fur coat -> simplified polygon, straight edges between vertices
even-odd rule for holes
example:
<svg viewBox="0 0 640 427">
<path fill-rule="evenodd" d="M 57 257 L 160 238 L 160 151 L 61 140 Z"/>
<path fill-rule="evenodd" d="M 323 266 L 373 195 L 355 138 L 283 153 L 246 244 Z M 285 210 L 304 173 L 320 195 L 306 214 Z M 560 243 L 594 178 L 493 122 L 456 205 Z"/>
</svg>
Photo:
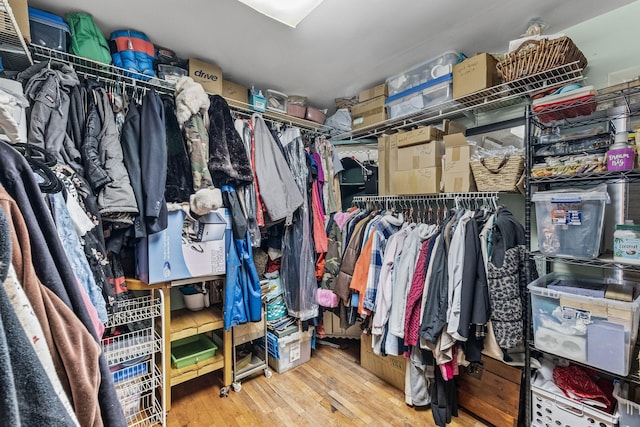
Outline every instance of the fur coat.
<svg viewBox="0 0 640 427">
<path fill-rule="evenodd" d="M 211 95 L 210 99 L 209 116 L 210 121 L 209 136 L 209 154 L 208 167 L 212 177 L 214 185 L 218 187 L 225 185 L 240 186 L 253 181 L 253 175 L 245 147 L 241 137 L 236 130 L 228 105 L 224 98 L 218 95 Z"/>
</svg>

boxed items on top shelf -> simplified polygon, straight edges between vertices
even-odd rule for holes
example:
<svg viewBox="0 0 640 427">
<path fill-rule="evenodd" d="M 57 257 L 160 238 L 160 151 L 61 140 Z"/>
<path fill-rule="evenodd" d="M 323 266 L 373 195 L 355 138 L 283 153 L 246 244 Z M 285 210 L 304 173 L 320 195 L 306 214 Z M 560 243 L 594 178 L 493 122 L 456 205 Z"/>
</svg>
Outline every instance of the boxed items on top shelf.
<svg viewBox="0 0 640 427">
<path fill-rule="evenodd" d="M 253 87 L 249 91 L 249 95 L 248 99 L 251 109 L 257 112 L 266 112 L 266 98 L 261 90 Z"/>
<path fill-rule="evenodd" d="M 371 88 L 365 89 L 359 92 L 358 98 L 358 102 L 361 103 L 370 99 L 375 98 L 382 96 L 387 97 L 388 95 L 388 88 L 386 82 L 375 86 Z"/>
<path fill-rule="evenodd" d="M 287 95 L 281 92 L 270 89 L 267 89 L 266 94 L 266 108 L 269 110 L 287 114 Z"/>
<path fill-rule="evenodd" d="M 629 374 L 634 347 L 636 342 L 640 312 L 639 285 L 634 282 L 612 283 L 607 281 L 573 275 L 550 273 L 529 284 L 534 334 L 534 344 L 537 349 L 619 375 L 625 376 Z"/>
<path fill-rule="evenodd" d="M 600 254 L 602 237 L 604 226 L 605 205 L 611 201 L 605 184 L 601 184 L 594 188 L 587 190 L 580 190 L 566 189 L 534 192 L 531 199 L 536 205 L 536 220 L 539 251 L 544 255 L 586 259 L 596 258 Z"/>
<path fill-rule="evenodd" d="M 497 69 L 501 76 L 504 82 L 510 82 L 517 79 L 546 71 L 560 66 L 569 64 L 574 62 L 578 62 L 578 66 L 582 69 L 586 68 L 587 64 L 587 59 L 568 36 L 564 36 L 552 35 L 547 37 L 527 39 L 522 42 L 519 47 L 512 52 L 508 53 L 505 58 L 497 63 Z"/>
<path fill-rule="evenodd" d="M 20 32 L 27 44 L 31 42 L 30 29 L 28 6 L 28 0 L 8 0 L 9 6 L 18 26 L 15 30 Z M 9 22 L 5 20 L 4 24 L 0 24 L 0 28 L 2 32 L 13 32 L 14 30 Z"/>
<path fill-rule="evenodd" d="M 308 120 L 321 124 L 325 124 L 324 123 L 326 119 L 326 113 L 323 111 L 317 108 L 311 106 L 307 106 L 306 108 L 305 119 Z"/>
<path fill-rule="evenodd" d="M 497 62 L 495 58 L 487 53 L 481 53 L 454 65 L 453 68 L 453 98 L 457 99 L 469 94 L 492 87 L 499 84 L 501 80 L 496 67 Z"/>
<path fill-rule="evenodd" d="M 222 71 L 219 66 L 194 58 L 189 58 L 188 65 L 189 71 L 189 75 L 195 82 L 200 83 L 206 92 L 210 94 L 222 95 L 223 90 L 222 81 Z"/>
<path fill-rule="evenodd" d="M 306 108 L 307 98 L 302 96 L 289 96 L 287 99 L 287 105 L 286 109 L 288 115 L 299 118 L 304 119 L 306 116 Z"/>
<path fill-rule="evenodd" d="M 452 50 L 443 53 L 422 63 L 416 65 L 396 75 L 389 77 L 386 81 L 389 98 L 393 96 L 425 84 L 431 81 L 451 74 L 453 65 L 459 61 L 460 57 L 460 53 Z"/>
<path fill-rule="evenodd" d="M 422 84 L 388 97 L 386 101 L 387 114 L 389 119 L 394 119 L 417 113 L 428 108 L 452 99 L 452 84 L 453 78 L 451 73 L 430 80 Z"/>
<path fill-rule="evenodd" d="M 65 52 L 67 52 L 68 45 L 67 41 L 70 35 L 70 31 L 69 27 L 60 16 L 41 10 L 30 7 L 28 8 L 29 16 L 30 37 L 33 44 Z"/>
<path fill-rule="evenodd" d="M 359 103 L 351 107 L 352 130 L 355 130 L 366 127 L 383 122 L 387 119 L 387 114 L 385 108 L 385 102 L 387 98 L 383 95 L 382 95 Z"/>
<path fill-rule="evenodd" d="M 248 98 L 248 88 L 239 84 L 233 82 L 225 79 L 223 79 L 222 84 L 222 95 L 227 101 L 229 105 L 242 107 L 246 108 L 249 103 Z"/>
</svg>

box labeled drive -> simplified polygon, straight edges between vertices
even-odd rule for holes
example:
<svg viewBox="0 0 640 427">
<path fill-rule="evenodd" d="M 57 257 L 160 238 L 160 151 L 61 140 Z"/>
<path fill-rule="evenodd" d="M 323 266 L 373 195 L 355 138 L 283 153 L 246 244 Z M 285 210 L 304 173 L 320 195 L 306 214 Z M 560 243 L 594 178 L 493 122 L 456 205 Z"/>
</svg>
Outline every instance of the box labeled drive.
<svg viewBox="0 0 640 427">
<path fill-rule="evenodd" d="M 222 76 L 222 72 L 221 68 L 213 64 L 209 63 L 193 58 L 189 58 L 189 76 L 193 78 L 194 81 L 200 83 L 208 94 L 215 94 L 222 95 L 223 91 Z"/>
</svg>

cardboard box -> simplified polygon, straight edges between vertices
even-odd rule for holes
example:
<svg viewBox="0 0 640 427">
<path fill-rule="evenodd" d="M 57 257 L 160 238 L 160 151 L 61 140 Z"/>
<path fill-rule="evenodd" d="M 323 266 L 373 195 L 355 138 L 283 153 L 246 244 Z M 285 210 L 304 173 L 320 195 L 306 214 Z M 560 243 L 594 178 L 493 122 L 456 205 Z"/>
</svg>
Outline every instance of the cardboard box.
<svg viewBox="0 0 640 427">
<path fill-rule="evenodd" d="M 351 107 L 351 113 L 352 119 L 359 117 L 372 115 L 377 114 L 381 111 L 385 111 L 385 106 L 386 96 L 380 96 L 357 104 Z"/>
<path fill-rule="evenodd" d="M 263 315 L 261 321 L 257 322 L 249 322 L 236 326 L 232 327 L 233 337 L 233 345 L 239 345 L 251 341 L 258 339 L 263 339 L 266 332 L 265 329 L 265 314 L 263 310 Z"/>
<path fill-rule="evenodd" d="M 17 30 L 21 33 L 27 44 L 31 43 L 30 30 L 29 18 L 28 9 L 28 0 L 9 0 L 9 5 L 11 8 L 14 17 L 18 26 Z M 6 32 L 13 32 L 11 25 L 7 25 L 6 22 L 1 24 L 0 23 L 0 27 Z"/>
<path fill-rule="evenodd" d="M 220 67 L 194 58 L 189 58 L 189 76 L 193 78 L 194 81 L 200 83 L 208 94 L 216 94 L 221 95 L 223 94 L 222 81 L 222 71 Z"/>
<path fill-rule="evenodd" d="M 466 172 L 454 171 L 445 171 L 443 176 L 444 186 L 444 192 L 448 193 L 457 192 L 469 192 L 476 191 L 476 187 L 471 170 Z"/>
<path fill-rule="evenodd" d="M 427 167 L 429 168 L 413 169 L 394 172 L 392 178 L 392 184 L 395 194 L 403 195 L 410 194 L 435 194 L 440 192 L 440 186 L 442 175 L 442 167 Z"/>
<path fill-rule="evenodd" d="M 451 172 L 463 172 L 470 171 L 470 165 L 469 165 L 473 151 L 473 147 L 468 144 L 465 136 L 461 133 L 458 133 L 444 136 L 445 152 L 445 157 L 444 168 L 445 176 Z"/>
<path fill-rule="evenodd" d="M 393 175 L 397 169 L 397 164 L 398 148 L 397 144 L 398 134 L 389 135 L 388 144 L 387 173 L 387 176 L 389 195 L 393 195 L 398 194 L 394 186 L 393 179 L 392 180 Z"/>
<path fill-rule="evenodd" d="M 486 53 L 481 53 L 453 66 L 453 98 L 456 99 L 461 97 L 496 85 L 500 83 L 500 78 L 496 69 L 497 62 L 492 56 Z"/>
<path fill-rule="evenodd" d="M 389 148 L 389 136 L 385 135 L 378 138 L 378 195 L 390 195 L 388 166 Z"/>
<path fill-rule="evenodd" d="M 386 111 L 382 110 L 370 115 L 355 117 L 352 118 L 352 130 L 355 130 L 377 124 L 383 122 L 387 119 L 387 115 Z"/>
<path fill-rule="evenodd" d="M 388 94 L 387 86 L 386 82 L 372 88 L 366 89 L 360 92 L 358 98 L 359 102 L 361 103 L 370 99 L 383 96 L 387 98 Z"/>
<path fill-rule="evenodd" d="M 323 324 L 326 337 L 353 338 L 360 338 L 361 332 L 360 324 L 357 322 L 353 325 L 346 329 L 340 328 L 340 318 L 336 315 L 329 311 L 325 311 L 323 315 Z"/>
<path fill-rule="evenodd" d="M 222 80 L 222 95 L 227 101 L 229 105 L 234 105 L 247 108 L 248 102 L 248 88 L 243 86 L 227 80 Z"/>
<path fill-rule="evenodd" d="M 136 265 L 138 278 L 145 283 L 167 282 L 187 278 L 225 274 L 226 264 L 226 249 L 225 242 L 231 237 L 231 220 L 230 215 L 226 209 L 222 208 L 202 217 L 197 228 L 198 232 L 203 236 L 203 240 L 194 240 L 195 231 L 183 236 L 183 225 L 186 214 L 182 211 L 173 211 L 168 213 L 168 227 L 163 231 L 149 235 L 138 242 L 136 249 Z M 220 218 L 224 220 L 224 231 L 221 232 Z"/>
<path fill-rule="evenodd" d="M 400 390 L 404 391 L 405 383 L 406 358 L 403 356 L 392 356 L 388 355 L 384 357 L 374 354 L 372 347 L 372 339 L 371 335 L 361 335 L 361 344 L 360 363 L 363 368 Z"/>
<path fill-rule="evenodd" d="M 432 126 L 425 126 L 407 132 L 403 132 L 398 135 L 398 147 L 406 147 L 419 144 L 430 141 L 441 140 L 443 137 L 443 132 L 439 129 Z"/>
<path fill-rule="evenodd" d="M 444 119 L 442 123 L 442 130 L 444 135 L 448 135 L 452 134 L 459 133 L 465 134 L 466 130 L 465 126 L 457 122 L 449 120 L 450 119 Z"/>
<path fill-rule="evenodd" d="M 430 141 L 422 144 L 406 147 L 399 147 L 397 157 L 397 170 L 402 171 L 412 169 L 418 169 L 434 167 L 441 167 L 441 161 L 444 150 L 444 146 L 442 141 Z"/>
</svg>

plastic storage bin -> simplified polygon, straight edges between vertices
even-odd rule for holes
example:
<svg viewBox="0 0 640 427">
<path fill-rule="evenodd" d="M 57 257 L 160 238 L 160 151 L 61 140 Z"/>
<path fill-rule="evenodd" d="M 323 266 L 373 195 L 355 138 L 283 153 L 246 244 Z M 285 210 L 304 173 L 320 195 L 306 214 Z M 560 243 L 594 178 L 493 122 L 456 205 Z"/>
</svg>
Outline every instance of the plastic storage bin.
<svg viewBox="0 0 640 427">
<path fill-rule="evenodd" d="M 633 287 L 635 299 L 631 302 L 581 295 L 577 292 L 587 292 L 584 288 L 598 288 L 608 281 L 565 274 L 551 273 L 536 280 L 527 286 L 530 291 L 535 347 L 540 350 L 623 376 L 628 375 L 631 364 L 631 359 L 637 336 L 640 307 L 639 285 L 634 282 L 625 282 L 624 286 Z M 554 285 L 564 285 L 576 288 L 571 292 L 549 289 Z"/>
<path fill-rule="evenodd" d="M 454 64 L 458 62 L 461 56 L 459 52 L 452 51 L 447 51 L 436 57 L 414 66 L 405 71 L 386 79 L 389 97 L 390 97 L 434 80 L 451 73 Z"/>
<path fill-rule="evenodd" d="M 428 82 L 392 96 L 388 97 L 385 104 L 386 106 L 388 118 L 393 119 L 412 114 L 452 99 L 452 74 L 447 74 L 436 79 L 433 79 Z"/>
<path fill-rule="evenodd" d="M 290 335 L 284 337 L 278 338 L 270 332 L 267 333 L 267 338 L 269 350 L 269 365 L 279 373 L 283 373 L 289 370 L 309 361 L 311 354 L 311 339 L 313 334 L 312 330 L 305 332 L 296 332 Z"/>
<path fill-rule="evenodd" d="M 540 252 L 544 255 L 587 259 L 596 258 L 600 253 L 604 222 L 605 206 L 610 200 L 605 183 L 590 190 L 558 190 L 533 193 L 531 200 L 536 203 L 536 214 L 538 245 Z"/>
<path fill-rule="evenodd" d="M 563 427 L 567 426 L 576 427 L 617 427 L 618 417 L 598 410 L 590 406 L 575 401 L 535 386 L 531 384 L 532 416 L 531 425 L 537 427 L 559 426 Z"/>
<path fill-rule="evenodd" d="M 267 88 L 266 95 L 266 107 L 268 110 L 275 111 L 287 114 L 287 95 L 283 93 L 273 90 Z"/>
<path fill-rule="evenodd" d="M 640 404 L 634 402 L 630 396 L 631 396 L 629 384 L 616 381 L 615 384 L 613 394 L 618 403 L 617 409 L 619 418 L 619 427 L 640 427 Z"/>
<path fill-rule="evenodd" d="M 201 334 L 180 339 L 172 342 L 171 349 L 171 357 L 173 366 L 178 369 L 215 357 L 217 346 L 208 336 Z"/>
<path fill-rule="evenodd" d="M 67 39 L 70 35 L 70 31 L 69 27 L 60 16 L 34 8 L 28 7 L 31 42 L 36 45 L 67 52 Z"/>
</svg>

